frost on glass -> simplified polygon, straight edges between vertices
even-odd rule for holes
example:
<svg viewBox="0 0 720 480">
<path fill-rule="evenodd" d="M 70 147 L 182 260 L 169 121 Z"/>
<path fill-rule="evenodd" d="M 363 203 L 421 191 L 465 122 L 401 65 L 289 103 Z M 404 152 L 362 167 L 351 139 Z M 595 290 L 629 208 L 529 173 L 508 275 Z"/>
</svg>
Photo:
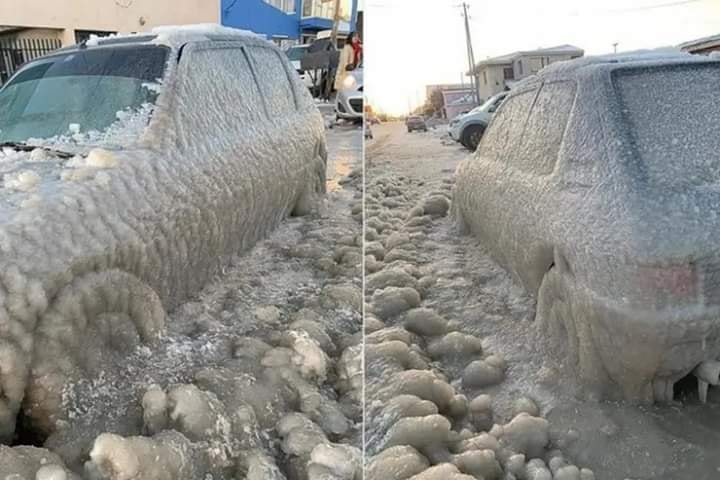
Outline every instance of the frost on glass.
<svg viewBox="0 0 720 480">
<path fill-rule="evenodd" d="M 475 154 L 459 167 L 453 205 L 461 227 L 480 237 L 493 255 L 537 300 L 536 325 L 549 353 L 579 377 L 588 396 L 598 398 L 622 398 L 638 401 L 672 401 L 674 384 L 689 373 L 709 370 L 720 354 L 720 330 L 715 319 L 720 305 L 720 256 L 717 248 L 718 222 L 718 146 L 717 103 L 712 101 L 720 84 L 718 62 L 686 55 L 653 53 L 644 55 L 585 59 L 554 65 L 518 85 L 498 111 Z M 701 390 L 718 379 L 706 378 L 699 381 Z"/>
<path fill-rule="evenodd" d="M 178 51 L 171 51 L 163 82 L 142 87 L 157 97 L 151 116 L 144 104 L 138 111 L 112 112 L 118 135 L 111 129 L 96 133 L 71 120 L 58 138 L 36 135 L 38 148 L 0 150 L 0 413 L 0 439 L 11 441 L 20 407 L 35 430 L 48 434 L 65 424 L 61 398 L 64 385 L 112 370 L 129 350 L 152 342 L 163 330 L 167 312 L 200 289 L 233 255 L 249 248 L 291 213 L 303 213 L 325 186 L 325 150 L 322 118 L 304 97 L 299 110 L 293 104 L 283 104 L 280 118 L 268 118 L 263 102 L 267 100 L 257 85 L 283 83 L 299 95 L 307 94 L 286 78 L 267 78 L 268 72 L 258 68 L 256 80 L 240 46 L 277 55 L 266 42 L 247 34 L 235 35 L 234 41 L 207 43 L 208 31 L 188 30 L 159 32 L 168 46 L 175 48 L 178 34 L 188 42 L 177 65 Z M 194 477 L 185 457 L 186 440 L 169 434 L 149 440 L 105 438 L 97 442 L 90 457 L 99 459 L 98 467 L 133 472 L 133 452 L 147 444 L 156 450 L 177 452 L 167 458 L 167 478 Z M 297 354 L 310 363 L 307 375 L 323 375 L 322 356 L 303 343 Z M 142 478 L 156 478 L 150 465 Z M 126 142 L 126 132 L 132 132 L 133 143 Z M 226 28 L 211 34 L 230 35 Z"/>
</svg>

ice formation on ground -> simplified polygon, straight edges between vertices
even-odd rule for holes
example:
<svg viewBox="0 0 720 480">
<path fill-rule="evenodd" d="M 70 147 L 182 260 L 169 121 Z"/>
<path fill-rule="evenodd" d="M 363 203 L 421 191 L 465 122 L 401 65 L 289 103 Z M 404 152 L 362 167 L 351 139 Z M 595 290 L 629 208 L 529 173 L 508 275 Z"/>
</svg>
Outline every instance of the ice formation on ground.
<svg viewBox="0 0 720 480">
<path fill-rule="evenodd" d="M 580 469 L 565 459 L 557 448 L 557 439 L 551 436 L 549 423 L 534 400 L 525 395 L 518 395 L 509 415 L 488 392 L 504 381 L 510 367 L 501 355 L 493 353 L 464 323 L 462 304 L 445 306 L 438 298 L 439 293 L 448 290 L 447 277 L 456 278 L 460 286 L 453 285 L 454 294 L 463 296 L 462 271 L 449 272 L 437 271 L 433 258 L 438 246 L 433 244 L 430 234 L 439 222 L 447 222 L 453 182 L 451 178 L 431 181 L 419 174 L 405 174 L 415 170 L 411 165 L 403 169 L 395 164 L 403 161 L 402 157 L 374 158 L 371 144 L 369 159 L 374 165 L 366 171 L 366 265 L 370 266 L 366 282 L 366 394 L 366 480 L 440 480 L 453 479 L 518 480 L 563 478 L 592 479 L 592 471 Z"/>
<path fill-rule="evenodd" d="M 288 220 L 249 253 L 234 258 L 219 278 L 205 287 L 197 299 L 181 304 L 167 316 L 158 296 L 139 288 L 123 297 L 114 286 L 129 281 L 119 272 L 101 291 L 91 288 L 98 280 L 86 276 L 74 282 L 57 304 L 47 308 L 58 327 L 67 328 L 59 313 L 76 304 L 88 309 L 101 308 L 108 302 L 126 302 L 156 306 L 143 314 L 145 330 L 139 332 L 132 321 L 141 314 L 132 309 L 126 314 L 102 315 L 95 327 L 99 333 L 84 337 L 83 368 L 97 371 L 63 387 L 57 399 L 65 416 L 45 443 L 47 450 L 2 446 L 0 460 L 0 479 L 12 475 L 54 480 L 64 473 L 68 480 L 182 480 L 247 478 L 251 480 L 311 479 L 354 480 L 361 479 L 360 438 L 362 386 L 361 305 L 361 264 L 342 260 L 360 254 L 360 215 L 351 215 L 361 187 L 358 171 L 352 171 L 329 200 L 310 216 Z M 333 131 L 330 175 L 337 176 L 335 163 L 358 163 L 361 150 L 360 131 Z M 125 353 L 121 355 L 105 348 L 105 337 Z M 140 341 L 145 336 L 155 337 L 150 347 Z M 154 332 L 164 323 L 166 332 L 157 337 Z M 76 308 L 80 321 L 89 312 Z M 345 248 L 343 259 L 335 253 Z"/>
</svg>

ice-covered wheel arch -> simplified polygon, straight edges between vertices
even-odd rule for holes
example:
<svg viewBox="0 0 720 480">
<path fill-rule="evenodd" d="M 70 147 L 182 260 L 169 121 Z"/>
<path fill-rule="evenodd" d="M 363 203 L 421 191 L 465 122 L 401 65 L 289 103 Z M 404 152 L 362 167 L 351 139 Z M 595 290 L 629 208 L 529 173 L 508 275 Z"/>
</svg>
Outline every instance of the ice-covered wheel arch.
<svg viewBox="0 0 720 480">
<path fill-rule="evenodd" d="M 31 420 L 33 428 L 46 435 L 55 430 L 58 422 L 64 419 L 62 408 L 62 393 L 67 383 L 96 375 L 106 369 L 118 368 L 117 360 L 142 343 L 148 343 L 158 336 L 164 327 L 166 314 L 160 299 L 154 290 L 134 276 L 120 270 L 108 270 L 83 275 L 61 290 L 44 315 L 40 318 L 36 334 L 35 350 L 27 394 L 24 404 L 25 413 Z"/>
</svg>

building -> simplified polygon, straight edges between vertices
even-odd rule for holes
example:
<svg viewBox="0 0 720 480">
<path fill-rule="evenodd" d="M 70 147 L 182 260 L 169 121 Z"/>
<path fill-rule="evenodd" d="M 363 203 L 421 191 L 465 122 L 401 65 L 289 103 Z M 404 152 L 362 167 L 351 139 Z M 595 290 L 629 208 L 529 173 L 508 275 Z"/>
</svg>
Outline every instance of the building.
<svg viewBox="0 0 720 480">
<path fill-rule="evenodd" d="M 708 54 L 714 51 L 720 51 L 720 34 L 711 36 L 705 37 L 680 44 L 679 47 L 684 51 L 695 54 Z"/>
<path fill-rule="evenodd" d="M 59 40 L 63 46 L 70 45 L 87 38 L 92 34 L 103 35 L 114 33 L 128 33 L 146 31 L 156 26 L 195 23 L 218 23 L 220 19 L 219 8 L 215 1 L 200 0 L 2 0 L 0 4 L 0 39 L 32 39 Z"/>
<path fill-rule="evenodd" d="M 331 29 L 333 25 L 335 1 L 331 0 L 221 0 L 221 20 L 223 25 L 250 30 L 265 35 L 280 45 L 285 46 L 297 43 L 307 43 L 317 36 L 318 32 Z M 339 35 L 344 38 L 357 27 L 358 19 L 358 0 L 340 0 L 340 16 Z"/>
<path fill-rule="evenodd" d="M 469 84 L 435 84 L 426 86 L 426 98 L 428 103 L 433 105 L 442 118 L 452 119 L 459 113 L 470 110 L 476 106 L 472 89 Z M 443 103 L 439 104 L 440 100 Z"/>
<path fill-rule="evenodd" d="M 544 67 L 552 63 L 582 57 L 585 50 L 569 45 L 562 45 L 554 47 L 529 51 L 520 51 L 487 59 L 477 63 L 471 74 L 475 77 L 481 99 L 486 99 L 502 91 L 509 89 L 517 81 L 536 73 Z"/>
</svg>

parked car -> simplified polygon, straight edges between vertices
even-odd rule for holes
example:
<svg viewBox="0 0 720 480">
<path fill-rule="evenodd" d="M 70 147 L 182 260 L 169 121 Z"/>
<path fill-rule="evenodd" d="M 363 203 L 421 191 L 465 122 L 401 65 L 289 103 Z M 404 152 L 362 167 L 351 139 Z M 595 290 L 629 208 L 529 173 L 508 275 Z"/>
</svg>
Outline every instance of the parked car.
<svg viewBox="0 0 720 480">
<path fill-rule="evenodd" d="M 427 125 L 424 118 L 420 116 L 408 116 L 406 120 L 406 125 L 408 133 L 410 133 L 416 130 L 421 130 L 419 131 L 427 132 Z"/>
<path fill-rule="evenodd" d="M 362 63 L 356 68 L 349 72 L 343 82 L 343 88 L 337 92 L 336 101 L 336 114 L 337 118 L 356 122 L 362 122 L 364 114 L 363 69 Z"/>
<path fill-rule="evenodd" d="M 314 83 L 311 74 L 303 69 L 301 65 L 302 59 L 308 52 L 309 44 L 304 44 L 302 45 L 295 45 L 286 50 L 285 53 L 304 85 L 309 89 L 313 89 Z"/>
<path fill-rule="evenodd" d="M 151 342 L 163 329 L 166 313 L 200 289 L 235 254 L 247 249 L 275 228 L 288 215 L 305 213 L 325 188 L 326 151 L 323 119 L 283 53 L 266 40 L 230 29 L 197 26 L 158 29 L 149 34 L 112 38 L 60 50 L 26 64 L 0 89 L 0 303 L 0 438 L 10 440 L 21 404 L 34 431 L 49 433 L 63 420 L 62 399 L 64 385 L 102 372 L 111 372 L 139 342 Z"/>
<path fill-rule="evenodd" d="M 552 64 L 511 91 L 491 122 L 474 156 L 459 166 L 453 204 L 461 226 L 479 237 L 495 258 L 537 299 L 536 325 L 569 370 L 577 373 L 588 395 L 598 398 L 622 398 L 638 401 L 671 401 L 675 383 L 692 372 L 697 372 L 701 400 L 709 385 L 717 383 L 718 368 L 711 379 L 705 373 L 720 356 L 720 257 L 718 253 L 720 194 L 720 126 L 709 119 L 718 117 L 718 103 L 707 100 L 715 97 L 720 80 L 720 62 L 706 57 L 667 54 L 663 57 L 646 55 L 587 59 Z"/>
<path fill-rule="evenodd" d="M 448 129 L 450 136 L 456 141 L 460 142 L 463 146 L 474 152 L 492 116 L 507 95 L 507 92 L 502 92 L 493 96 L 481 105 L 472 110 L 466 114 L 458 116 L 450 122 Z"/>
</svg>

